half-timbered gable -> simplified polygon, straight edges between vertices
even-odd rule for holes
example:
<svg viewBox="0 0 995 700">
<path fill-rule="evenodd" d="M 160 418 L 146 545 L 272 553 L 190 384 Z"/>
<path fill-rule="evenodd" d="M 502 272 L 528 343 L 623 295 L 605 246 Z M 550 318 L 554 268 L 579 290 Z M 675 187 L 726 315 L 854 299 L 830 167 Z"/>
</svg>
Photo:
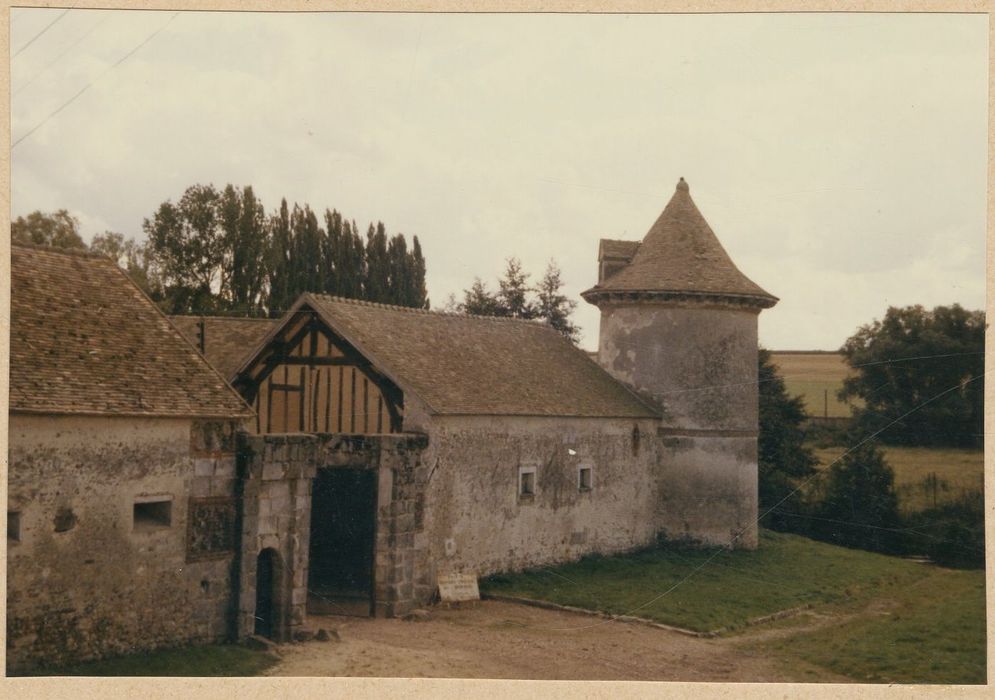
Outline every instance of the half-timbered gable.
<svg viewBox="0 0 995 700">
<path fill-rule="evenodd" d="M 256 411 L 255 433 L 326 433 L 379 434 L 400 432 L 403 406 L 402 392 L 361 353 L 326 323 L 311 305 L 302 305 L 265 337 L 261 348 L 235 376 L 235 385 Z"/>
</svg>

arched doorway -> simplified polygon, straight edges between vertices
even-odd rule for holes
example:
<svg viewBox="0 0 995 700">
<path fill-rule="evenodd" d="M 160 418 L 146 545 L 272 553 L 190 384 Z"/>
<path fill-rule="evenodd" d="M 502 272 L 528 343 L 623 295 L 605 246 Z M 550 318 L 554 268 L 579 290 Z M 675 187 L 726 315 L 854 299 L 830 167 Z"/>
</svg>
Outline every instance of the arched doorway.
<svg viewBox="0 0 995 700">
<path fill-rule="evenodd" d="M 279 555 L 273 548 L 267 548 L 260 552 L 257 559 L 256 576 L 256 597 L 254 633 L 278 641 L 279 623 L 279 597 L 278 584 L 280 576 L 281 566 Z"/>
</svg>

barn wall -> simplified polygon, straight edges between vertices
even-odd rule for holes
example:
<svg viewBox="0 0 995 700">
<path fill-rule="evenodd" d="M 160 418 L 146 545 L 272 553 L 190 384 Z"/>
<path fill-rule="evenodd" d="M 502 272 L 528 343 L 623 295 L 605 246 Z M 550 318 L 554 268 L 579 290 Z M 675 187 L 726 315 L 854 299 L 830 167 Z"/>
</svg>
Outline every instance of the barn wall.
<svg viewBox="0 0 995 700">
<path fill-rule="evenodd" d="M 501 417 L 445 417 L 429 420 L 429 444 L 421 458 L 428 472 L 424 513 L 424 537 L 432 578 L 445 571 L 473 571 L 480 575 L 575 559 L 585 554 L 617 552 L 652 543 L 657 532 L 656 515 L 660 485 L 657 472 L 656 420 Z M 519 496 L 520 468 L 535 468 L 535 494 L 532 498 Z M 592 467 L 592 489 L 580 491 L 577 471 L 582 465 Z"/>
<path fill-rule="evenodd" d="M 7 537 L 7 671 L 65 663 L 185 642 L 218 640 L 228 635 L 232 553 L 224 524 L 230 523 L 235 464 L 232 423 L 200 423 L 184 419 L 94 418 L 11 415 L 10 419 L 8 512 L 19 513 L 19 542 Z M 172 500 L 169 526 L 134 527 L 135 499 L 169 496 Z M 191 526 L 191 518 L 207 527 Z"/>
</svg>

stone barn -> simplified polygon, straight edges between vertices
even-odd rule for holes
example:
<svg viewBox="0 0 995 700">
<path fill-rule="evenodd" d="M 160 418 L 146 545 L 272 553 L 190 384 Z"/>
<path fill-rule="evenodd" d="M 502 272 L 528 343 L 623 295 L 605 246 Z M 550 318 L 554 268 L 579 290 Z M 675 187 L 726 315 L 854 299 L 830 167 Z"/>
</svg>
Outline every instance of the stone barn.
<svg viewBox="0 0 995 700">
<path fill-rule="evenodd" d="M 310 612 L 392 616 L 430 602 L 444 574 L 491 574 L 646 546 L 660 537 L 749 549 L 757 544 L 757 316 L 778 301 L 739 272 L 696 207 L 684 180 L 642 241 L 601 240 L 596 285 L 582 295 L 601 310 L 599 349 L 595 360 L 549 327 L 536 322 L 457 315 L 304 293 L 280 320 L 162 317 L 109 261 L 32 249 L 14 249 L 8 585 L 9 659 L 43 656 L 53 661 L 175 642 L 262 634 L 280 641 L 301 636 Z"/>
<path fill-rule="evenodd" d="M 237 621 L 232 596 L 236 559 L 235 505 L 236 431 L 253 412 L 113 262 L 106 258 L 42 248 L 12 246 L 7 531 L 7 670 L 15 672 L 41 663 L 55 664 L 191 641 L 215 641 L 231 637 Z"/>
<path fill-rule="evenodd" d="M 267 609 L 283 600 L 284 637 L 313 609 L 395 615 L 431 600 L 440 574 L 471 573 L 481 575 L 630 549 L 651 543 L 659 536 L 722 546 L 755 547 L 757 542 L 757 315 L 778 301 L 738 271 L 691 199 L 684 180 L 642 241 L 601 241 L 597 284 L 582 295 L 603 311 L 597 363 L 549 327 L 525 321 L 455 315 L 305 294 L 228 377 L 257 414 L 245 443 L 246 481 L 246 536 L 243 615 L 248 620 L 254 580 L 265 582 L 254 598 Z M 283 577 L 278 583 L 251 571 L 253 560 L 268 572 L 262 550 L 282 561 Z"/>
</svg>

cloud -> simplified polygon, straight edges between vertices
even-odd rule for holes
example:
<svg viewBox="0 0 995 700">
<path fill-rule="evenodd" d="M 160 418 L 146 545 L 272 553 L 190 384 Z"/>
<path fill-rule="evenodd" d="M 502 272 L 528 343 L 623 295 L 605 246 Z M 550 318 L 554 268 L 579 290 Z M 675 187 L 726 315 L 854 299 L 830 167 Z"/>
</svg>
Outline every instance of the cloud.
<svg viewBox="0 0 995 700">
<path fill-rule="evenodd" d="M 88 90 L 12 152 L 12 215 L 65 207 L 80 217 L 88 236 L 107 228 L 140 237 L 142 219 L 193 183 L 252 184 L 271 211 L 281 198 L 339 209 L 361 225 L 382 219 L 390 230 L 418 235 L 427 255 L 430 297 L 438 304 L 478 276 L 492 281 L 513 254 L 536 276 L 555 257 L 573 298 L 595 282 L 599 237 L 641 238 L 665 205 L 679 176 L 687 177 L 695 200 L 740 268 L 783 301 L 761 316 L 761 340 L 774 348 L 832 348 L 891 304 L 958 302 L 983 307 L 987 120 L 987 35 L 984 15 L 675 15 L 667 16 L 182 13 L 145 46 L 114 69 L 112 65 L 170 18 L 166 12 L 74 10 L 12 63 L 13 86 L 35 81 L 12 99 L 12 131 L 16 139 L 94 79 Z M 15 49 L 46 24 L 57 10 L 13 9 Z M 598 311 L 581 301 L 577 314 L 588 348 L 597 343 Z M 79 40 L 60 62 L 39 75 L 50 60 Z"/>
</svg>

